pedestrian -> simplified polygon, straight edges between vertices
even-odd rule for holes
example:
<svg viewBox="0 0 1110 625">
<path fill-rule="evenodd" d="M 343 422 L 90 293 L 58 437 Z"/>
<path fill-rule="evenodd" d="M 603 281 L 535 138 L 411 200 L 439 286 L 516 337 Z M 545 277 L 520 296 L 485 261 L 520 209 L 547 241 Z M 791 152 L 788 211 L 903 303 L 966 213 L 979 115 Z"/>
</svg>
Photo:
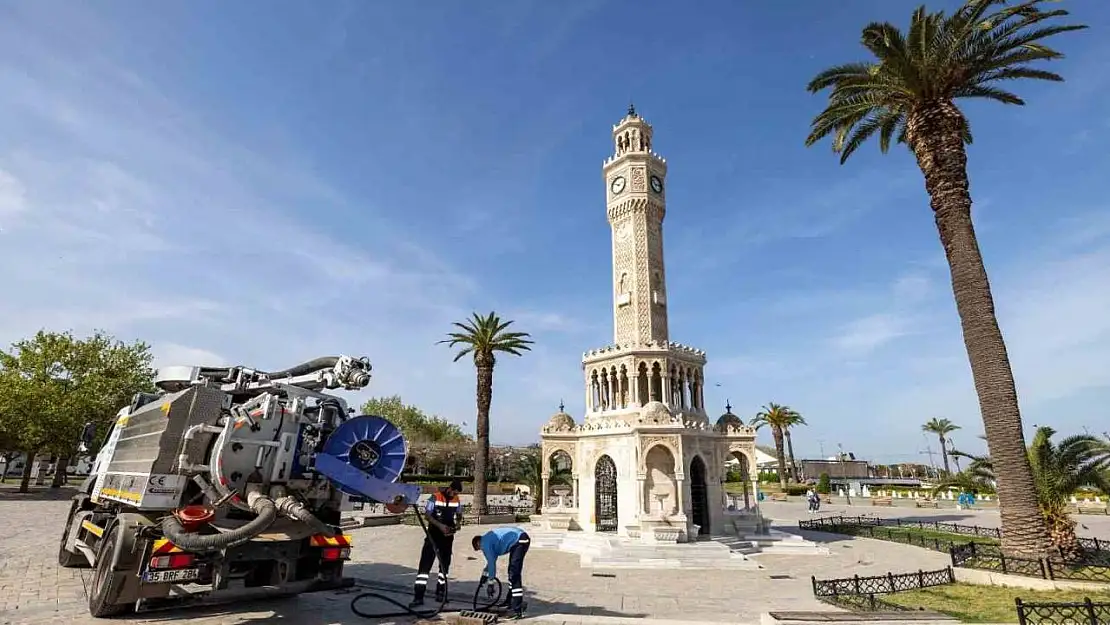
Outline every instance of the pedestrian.
<svg viewBox="0 0 1110 625">
<path fill-rule="evenodd" d="M 480 586 L 496 579 L 496 561 L 502 555 L 509 554 L 508 570 L 509 592 L 501 606 L 513 610 L 512 620 L 523 618 L 523 593 L 522 576 L 524 560 L 530 546 L 530 536 L 519 527 L 504 527 L 494 529 L 472 539 L 472 546 L 475 551 L 481 551 L 486 559 L 486 566 L 479 584 Z"/>
<path fill-rule="evenodd" d="M 414 599 L 408 606 L 414 608 L 422 607 L 432 564 L 438 553 L 439 567 L 435 596 L 436 603 L 443 604 L 446 600 L 446 584 L 452 556 L 454 534 L 461 526 L 462 508 L 459 496 L 462 490 L 461 480 L 452 480 L 449 487 L 438 489 L 426 503 L 423 512 L 428 524 L 427 531 L 420 557 L 417 575 L 414 585 Z"/>
</svg>

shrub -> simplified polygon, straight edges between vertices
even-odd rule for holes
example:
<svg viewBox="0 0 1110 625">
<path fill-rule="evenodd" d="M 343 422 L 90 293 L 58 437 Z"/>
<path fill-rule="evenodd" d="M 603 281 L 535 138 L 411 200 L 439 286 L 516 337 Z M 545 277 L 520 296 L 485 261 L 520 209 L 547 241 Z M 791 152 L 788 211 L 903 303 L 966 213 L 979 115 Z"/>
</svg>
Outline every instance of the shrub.
<svg viewBox="0 0 1110 625">
<path fill-rule="evenodd" d="M 831 491 L 831 480 L 828 473 L 821 473 L 816 487 L 816 491 L 821 494 L 829 494 Z"/>
</svg>

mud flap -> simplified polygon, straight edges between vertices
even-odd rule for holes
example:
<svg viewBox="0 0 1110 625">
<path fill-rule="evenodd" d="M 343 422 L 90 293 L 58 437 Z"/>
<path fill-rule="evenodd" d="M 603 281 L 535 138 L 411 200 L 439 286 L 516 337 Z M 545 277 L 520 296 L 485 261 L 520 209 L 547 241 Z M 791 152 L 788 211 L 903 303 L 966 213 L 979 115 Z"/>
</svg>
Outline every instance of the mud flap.
<svg viewBox="0 0 1110 625">
<path fill-rule="evenodd" d="M 119 537 L 112 558 L 115 584 L 113 586 L 115 596 L 109 598 L 113 604 L 134 603 L 140 598 L 141 585 L 139 574 L 143 565 L 149 540 L 137 536 L 143 527 L 155 526 L 154 522 L 146 517 L 136 513 L 121 513 L 105 527 L 105 534 L 114 526 L 119 527 Z M 164 592 L 169 593 L 169 587 L 165 586 Z"/>
</svg>

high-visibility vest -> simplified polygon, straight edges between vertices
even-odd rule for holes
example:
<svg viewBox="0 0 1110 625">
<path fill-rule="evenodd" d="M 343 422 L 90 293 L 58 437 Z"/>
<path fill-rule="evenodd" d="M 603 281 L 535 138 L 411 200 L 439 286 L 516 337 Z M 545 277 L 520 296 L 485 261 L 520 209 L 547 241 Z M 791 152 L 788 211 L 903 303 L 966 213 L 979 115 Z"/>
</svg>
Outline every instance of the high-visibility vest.
<svg viewBox="0 0 1110 625">
<path fill-rule="evenodd" d="M 461 514 L 461 501 L 457 495 L 449 499 L 445 495 L 443 490 L 438 490 L 433 496 L 433 507 L 431 514 L 432 518 L 452 528 L 457 528 L 458 524 L 457 521 Z"/>
</svg>

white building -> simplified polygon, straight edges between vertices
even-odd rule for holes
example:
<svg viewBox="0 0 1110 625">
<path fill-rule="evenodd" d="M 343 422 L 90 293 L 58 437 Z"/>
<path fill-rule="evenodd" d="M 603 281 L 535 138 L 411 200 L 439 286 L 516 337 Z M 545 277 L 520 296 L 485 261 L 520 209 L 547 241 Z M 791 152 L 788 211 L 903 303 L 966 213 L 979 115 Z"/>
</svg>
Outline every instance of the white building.
<svg viewBox="0 0 1110 625">
<path fill-rule="evenodd" d="M 611 345 L 585 353 L 582 362 L 587 409 L 581 424 L 561 409 L 542 430 L 544 508 L 541 523 L 552 529 L 576 529 L 660 540 L 686 540 L 696 535 L 732 533 L 758 515 L 725 511 L 729 505 L 723 488 L 725 465 L 734 456 L 755 487 L 757 456 L 754 431 L 729 411 L 711 424 L 703 397 L 705 352 L 669 339 L 662 225 L 665 213 L 667 162 L 652 150 L 652 127 L 630 107 L 627 115 L 612 129 L 614 154 L 603 163 L 608 218 L 612 231 L 614 341 Z M 571 463 L 570 487 L 551 490 L 549 482 L 553 460 Z M 742 510 L 755 501 L 730 502 Z"/>
</svg>

